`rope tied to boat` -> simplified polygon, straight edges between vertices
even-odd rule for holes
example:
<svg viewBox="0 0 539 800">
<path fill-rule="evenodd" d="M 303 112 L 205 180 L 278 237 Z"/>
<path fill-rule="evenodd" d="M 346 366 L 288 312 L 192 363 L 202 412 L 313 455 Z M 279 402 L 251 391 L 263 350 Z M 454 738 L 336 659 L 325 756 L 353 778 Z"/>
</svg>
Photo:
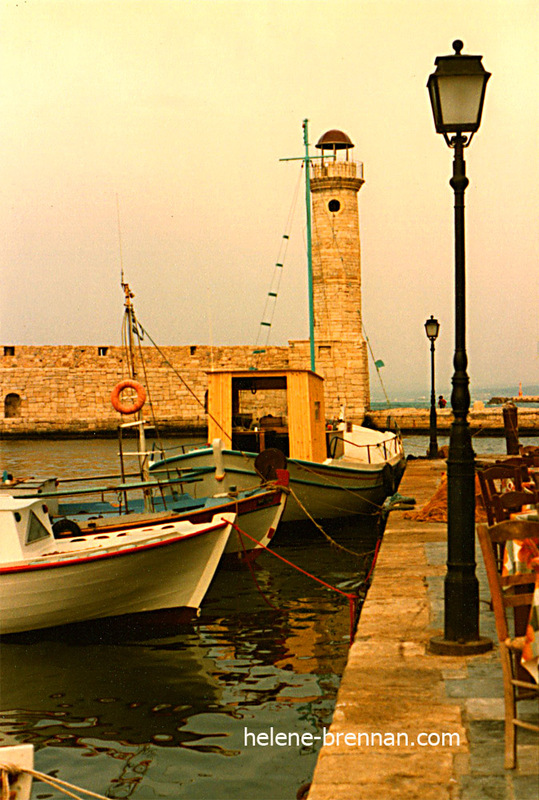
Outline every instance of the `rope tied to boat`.
<svg viewBox="0 0 539 800">
<path fill-rule="evenodd" d="M 330 479 L 326 474 L 322 475 L 314 468 L 309 467 L 304 463 L 295 462 L 294 459 L 288 459 L 295 464 L 298 470 L 303 470 L 316 476 L 320 481 L 330 485 L 335 486 L 345 492 L 357 498 L 359 496 L 357 492 L 341 484 L 336 480 Z M 367 503 L 379 511 L 382 511 L 383 506 L 373 501 L 366 497 L 362 497 L 365 503 Z M 373 516 L 365 512 L 356 512 L 357 515 L 368 516 Z M 338 508 L 336 505 L 334 508 Z"/>
<path fill-rule="evenodd" d="M 71 789 L 90 797 L 100 800 L 108 800 L 110 799 L 102 795 L 64 781 L 33 769 L 6 764 L 0 764 L 1 784 L 1 791 L 0 800 L 12 800 L 9 777 L 14 778 L 13 783 L 19 775 L 25 773 L 55 788 L 62 793 L 77 800 L 85 800 L 80 794 L 74 794 Z"/>
<path fill-rule="evenodd" d="M 290 561 L 261 543 L 256 539 L 238 527 L 235 523 L 231 523 L 232 527 L 237 531 L 240 537 L 244 536 L 253 541 L 256 545 L 277 558 L 289 566 L 331 590 L 335 591 L 348 599 L 350 615 L 350 632 L 349 645 L 353 643 L 355 624 L 358 602 L 360 598 L 357 594 L 353 594 L 345 591 L 321 579 Z"/>
<path fill-rule="evenodd" d="M 20 774 L 21 770 L 17 767 L 7 764 L 0 765 L 1 783 L 1 800 L 10 800 L 10 777 L 15 781 Z"/>
<path fill-rule="evenodd" d="M 324 529 L 314 518 L 309 512 L 292 488 L 289 486 L 289 492 L 303 512 L 308 518 L 323 535 L 333 548 L 334 547 L 363 560 L 366 561 L 369 555 L 370 555 L 376 551 L 370 551 L 363 553 L 359 553 L 344 546 L 339 543 L 328 534 Z"/>
</svg>

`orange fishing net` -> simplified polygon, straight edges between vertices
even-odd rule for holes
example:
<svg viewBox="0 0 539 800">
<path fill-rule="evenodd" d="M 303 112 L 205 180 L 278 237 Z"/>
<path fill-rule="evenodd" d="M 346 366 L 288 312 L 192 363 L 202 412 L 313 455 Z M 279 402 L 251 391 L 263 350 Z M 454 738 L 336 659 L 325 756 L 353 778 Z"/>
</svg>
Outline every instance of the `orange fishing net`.
<svg viewBox="0 0 539 800">
<path fill-rule="evenodd" d="M 410 511 L 403 514 L 404 518 L 416 521 L 424 521 L 447 522 L 447 477 L 446 473 L 442 473 L 441 481 L 439 486 L 435 493 L 421 508 L 416 511 Z M 479 482 L 477 476 L 475 478 L 475 495 L 476 499 L 475 510 L 475 518 L 477 522 L 486 521 L 486 515 L 481 498 Z"/>
</svg>

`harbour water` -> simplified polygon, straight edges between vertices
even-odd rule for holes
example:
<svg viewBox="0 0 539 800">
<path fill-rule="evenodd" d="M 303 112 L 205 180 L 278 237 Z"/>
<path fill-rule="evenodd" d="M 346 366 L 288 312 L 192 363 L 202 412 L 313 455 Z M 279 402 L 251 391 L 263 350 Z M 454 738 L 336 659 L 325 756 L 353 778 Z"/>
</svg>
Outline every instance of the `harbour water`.
<svg viewBox="0 0 539 800">
<path fill-rule="evenodd" d="M 35 744 L 37 769 L 111 798 L 174 798 L 224 800 L 282 800 L 295 797 L 299 787 L 311 779 L 324 728 L 331 722 L 337 690 L 347 655 L 350 622 L 347 600 L 283 564 L 268 553 L 258 559 L 254 578 L 246 567 L 220 568 L 204 602 L 200 617 L 189 626 L 177 626 L 168 614 L 148 626 L 101 624 L 4 638 L 0 646 L 0 738 Z M 19 477 L 110 474 L 117 471 L 117 441 L 110 440 L 33 441 L 0 441 L 0 467 Z M 364 562 L 332 547 L 313 526 L 289 527 L 275 538 L 276 551 L 332 585 L 348 592 L 359 587 L 364 577 Z M 361 553 L 372 553 L 377 533 L 370 520 L 358 519 L 329 529 L 338 541 Z M 503 453 L 504 439 L 499 437 L 474 441 L 477 453 Z M 427 436 L 406 437 L 406 454 L 421 456 L 427 451 Z M 64 795 L 36 781 L 31 800 L 56 800 Z M 270 732 L 286 734 L 287 745 L 259 745 L 253 737 Z M 166 441 L 166 447 L 180 446 L 183 440 Z"/>
<path fill-rule="evenodd" d="M 350 623 L 347 599 L 288 567 L 269 554 L 261 554 L 255 570 L 256 584 L 248 568 L 220 568 L 206 597 L 200 617 L 189 626 L 177 626 L 168 614 L 150 626 L 96 624 L 89 626 L 5 637 L 0 646 L 0 737 L 36 745 L 36 769 L 111 798 L 184 798 L 282 800 L 295 797 L 299 787 L 311 779 L 324 727 L 330 723 L 348 647 Z M 0 441 L 0 465 L 16 476 L 106 474 L 117 471 L 117 443 L 111 440 L 91 441 Z M 274 548 L 291 561 L 348 593 L 359 586 L 364 576 L 364 561 L 332 547 L 313 526 L 298 527 L 278 533 Z M 371 521 L 355 520 L 330 531 L 342 543 L 362 553 L 372 552 L 377 537 Z M 290 744 L 267 746 L 255 744 L 253 735 L 285 733 Z M 35 781 L 32 800 L 50 800 L 62 797 L 57 791 Z M 298 742 L 291 734 L 311 734 Z"/>
</svg>

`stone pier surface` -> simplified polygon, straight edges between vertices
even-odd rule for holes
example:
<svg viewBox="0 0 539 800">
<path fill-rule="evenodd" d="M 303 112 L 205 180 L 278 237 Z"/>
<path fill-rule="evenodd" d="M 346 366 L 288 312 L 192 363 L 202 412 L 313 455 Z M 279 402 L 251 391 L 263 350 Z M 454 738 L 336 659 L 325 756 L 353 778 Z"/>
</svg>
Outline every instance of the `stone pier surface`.
<svg viewBox="0 0 539 800">
<path fill-rule="evenodd" d="M 504 729 L 503 684 L 493 615 L 489 606 L 490 595 L 478 544 L 476 549 L 477 571 L 480 584 L 480 632 L 494 641 L 494 650 L 480 656 L 452 657 L 429 654 L 427 647 L 431 637 L 443 632 L 443 580 L 445 574 L 447 527 L 444 523 L 411 521 L 400 511 L 390 515 L 371 586 L 362 613 L 338 693 L 334 716 L 316 765 L 308 800 L 444 800 L 536 800 L 539 795 L 539 752 L 537 734 L 519 730 L 518 769 L 504 770 Z M 443 461 L 416 460 L 409 464 L 399 491 L 404 496 L 415 497 L 418 507 L 432 497 L 447 466 Z M 519 712 L 537 718 L 537 702 Z"/>
</svg>

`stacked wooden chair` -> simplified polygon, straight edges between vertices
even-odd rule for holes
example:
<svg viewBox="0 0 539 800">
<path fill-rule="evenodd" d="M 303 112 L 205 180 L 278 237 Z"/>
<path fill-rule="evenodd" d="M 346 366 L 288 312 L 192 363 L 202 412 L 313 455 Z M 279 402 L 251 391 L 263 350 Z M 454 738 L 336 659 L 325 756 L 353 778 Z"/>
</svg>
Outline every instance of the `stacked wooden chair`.
<svg viewBox="0 0 539 800">
<path fill-rule="evenodd" d="M 526 639 L 526 632 L 535 585 L 535 572 L 530 572 L 502 575 L 499 555 L 510 540 L 520 542 L 530 540 L 529 547 L 534 548 L 539 527 L 538 523 L 516 520 L 506 520 L 492 525 L 478 524 L 477 530 L 487 574 L 499 643 L 504 685 L 505 723 L 505 769 L 516 767 L 517 745 L 517 730 L 522 727 L 539 733 L 539 725 L 519 719 L 516 707 L 521 700 L 539 697 L 539 686 L 528 671 L 523 668 L 520 662 Z M 508 614 L 508 609 L 513 609 L 513 615 Z"/>
<path fill-rule="evenodd" d="M 529 475 L 526 466 L 517 459 L 511 459 L 486 468 L 477 470 L 482 500 L 487 516 L 487 521 L 489 525 L 509 519 L 511 514 L 517 512 L 525 505 L 538 503 L 539 494 L 536 488 L 529 480 Z"/>
<path fill-rule="evenodd" d="M 527 474 L 520 463 L 498 463 L 492 466 L 477 470 L 477 474 L 480 488 L 481 498 L 487 517 L 488 526 L 510 519 L 511 514 L 516 513 L 526 505 L 536 503 L 538 494 L 536 490 L 524 490 L 523 484 Z M 495 550 L 498 567 L 501 569 L 503 550 L 503 546 L 496 544 Z"/>
</svg>

